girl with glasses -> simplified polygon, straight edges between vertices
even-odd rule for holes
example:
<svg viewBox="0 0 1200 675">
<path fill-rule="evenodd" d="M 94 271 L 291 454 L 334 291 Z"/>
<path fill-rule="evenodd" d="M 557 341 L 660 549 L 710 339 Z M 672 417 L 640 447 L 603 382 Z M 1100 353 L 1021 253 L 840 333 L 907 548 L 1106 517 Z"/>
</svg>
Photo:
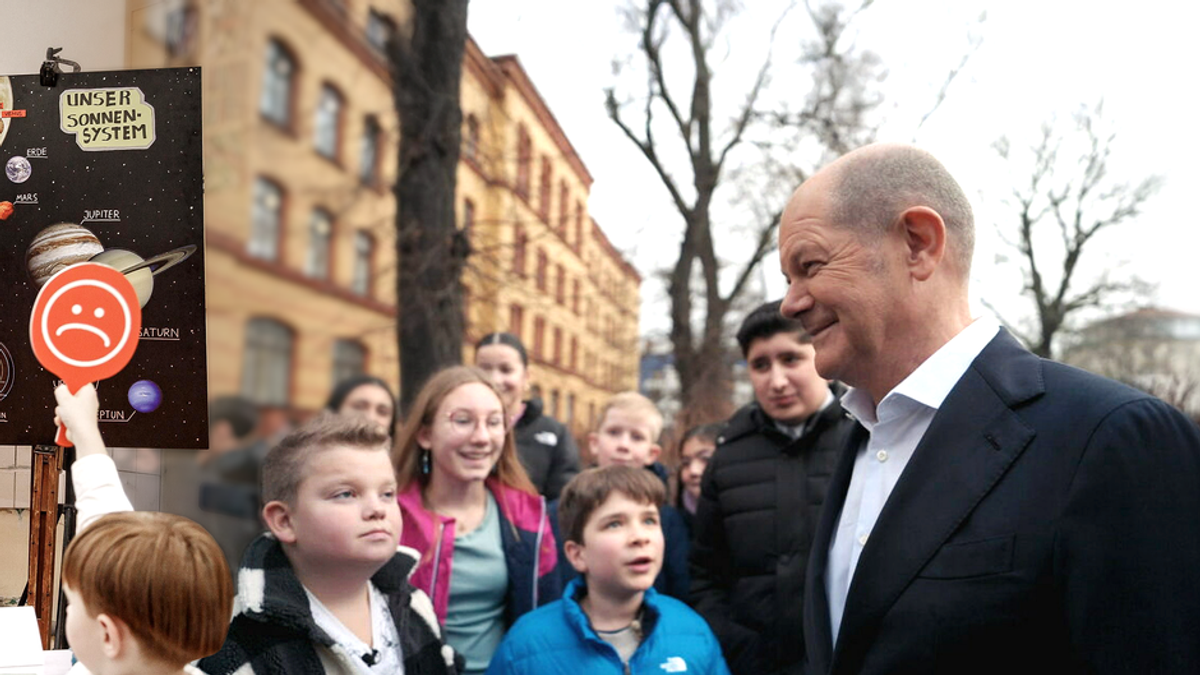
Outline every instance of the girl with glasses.
<svg viewBox="0 0 1200 675">
<path fill-rule="evenodd" d="M 410 581 L 429 595 L 448 643 L 466 658 L 466 673 L 483 673 L 508 626 L 522 614 L 560 597 L 561 585 L 556 568 L 557 554 L 544 499 L 538 495 L 517 457 L 507 408 L 489 377 L 478 368 L 461 366 L 440 371 L 423 387 L 397 438 L 395 456 L 403 529 L 400 544 L 418 550 L 422 560 Z"/>
</svg>

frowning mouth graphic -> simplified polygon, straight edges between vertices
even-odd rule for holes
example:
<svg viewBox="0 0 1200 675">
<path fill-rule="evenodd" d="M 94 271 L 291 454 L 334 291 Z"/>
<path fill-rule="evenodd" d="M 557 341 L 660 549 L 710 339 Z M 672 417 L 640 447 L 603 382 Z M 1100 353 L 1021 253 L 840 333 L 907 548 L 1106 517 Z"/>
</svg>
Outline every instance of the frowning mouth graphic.
<svg viewBox="0 0 1200 675">
<path fill-rule="evenodd" d="M 111 345 L 111 341 L 107 334 L 98 328 L 89 324 L 77 323 L 68 323 L 60 326 L 55 330 L 55 336 L 60 337 L 66 330 L 81 330 L 92 333 L 100 337 L 103 341 L 105 348 L 107 348 Z"/>
</svg>

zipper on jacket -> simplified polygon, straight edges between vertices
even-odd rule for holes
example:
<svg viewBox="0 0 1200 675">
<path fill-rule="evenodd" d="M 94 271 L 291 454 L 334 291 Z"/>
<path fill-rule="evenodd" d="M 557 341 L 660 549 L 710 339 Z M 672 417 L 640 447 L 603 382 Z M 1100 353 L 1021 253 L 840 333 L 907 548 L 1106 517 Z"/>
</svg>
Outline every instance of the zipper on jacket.
<svg viewBox="0 0 1200 675">
<path fill-rule="evenodd" d="M 429 595 L 431 600 L 436 604 L 437 600 L 436 591 L 441 561 L 441 554 L 444 537 L 444 522 L 442 522 L 440 517 L 435 515 L 438 520 L 438 527 L 436 539 L 434 562 Z"/>
<path fill-rule="evenodd" d="M 532 609 L 538 608 L 538 594 L 539 571 L 541 556 L 540 554 L 546 520 L 546 501 L 544 495 L 540 498 L 540 508 L 538 521 L 538 525 L 534 555 L 533 573 L 532 596 Z"/>
</svg>

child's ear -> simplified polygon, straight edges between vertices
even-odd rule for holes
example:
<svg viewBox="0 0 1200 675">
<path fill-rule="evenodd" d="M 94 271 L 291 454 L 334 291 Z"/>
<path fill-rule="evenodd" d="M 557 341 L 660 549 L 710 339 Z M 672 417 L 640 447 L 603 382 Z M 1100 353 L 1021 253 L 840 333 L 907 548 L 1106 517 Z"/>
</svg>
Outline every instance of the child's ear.
<svg viewBox="0 0 1200 675">
<path fill-rule="evenodd" d="M 568 540 L 564 545 L 564 554 L 571 565 L 579 574 L 584 575 L 588 572 L 586 562 L 583 557 L 584 546 L 576 542 Z"/>
<path fill-rule="evenodd" d="M 130 649 L 131 645 L 130 641 L 131 635 L 127 625 L 119 619 L 101 612 L 95 619 L 100 625 L 103 631 L 103 639 L 102 650 L 106 658 L 110 660 L 115 660 Z"/>
<path fill-rule="evenodd" d="M 290 509 L 283 501 L 275 500 L 264 505 L 262 513 L 263 520 L 272 533 L 280 542 L 290 544 L 295 543 L 296 539 Z"/>
<path fill-rule="evenodd" d="M 649 457 L 650 459 L 649 464 L 652 464 L 658 460 L 661 454 L 662 448 L 657 444 L 652 444 L 649 450 Z"/>
<path fill-rule="evenodd" d="M 599 448 L 600 436 L 595 432 L 589 432 L 588 437 L 588 450 L 592 464 L 597 463 L 599 454 Z"/>
</svg>

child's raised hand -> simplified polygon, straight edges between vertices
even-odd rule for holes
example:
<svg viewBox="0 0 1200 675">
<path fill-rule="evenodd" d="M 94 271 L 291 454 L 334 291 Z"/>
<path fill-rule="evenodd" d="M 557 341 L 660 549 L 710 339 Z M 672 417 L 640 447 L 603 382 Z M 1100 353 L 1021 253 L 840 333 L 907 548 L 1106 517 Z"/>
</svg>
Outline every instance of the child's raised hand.
<svg viewBox="0 0 1200 675">
<path fill-rule="evenodd" d="M 58 404 L 55 410 L 55 424 L 65 426 L 67 438 L 76 446 L 76 457 L 81 458 L 87 455 L 105 452 L 98 425 L 98 417 L 99 401 L 94 387 L 91 383 L 83 385 L 77 393 L 72 395 L 65 384 L 60 384 L 55 390 L 55 396 Z"/>
</svg>

